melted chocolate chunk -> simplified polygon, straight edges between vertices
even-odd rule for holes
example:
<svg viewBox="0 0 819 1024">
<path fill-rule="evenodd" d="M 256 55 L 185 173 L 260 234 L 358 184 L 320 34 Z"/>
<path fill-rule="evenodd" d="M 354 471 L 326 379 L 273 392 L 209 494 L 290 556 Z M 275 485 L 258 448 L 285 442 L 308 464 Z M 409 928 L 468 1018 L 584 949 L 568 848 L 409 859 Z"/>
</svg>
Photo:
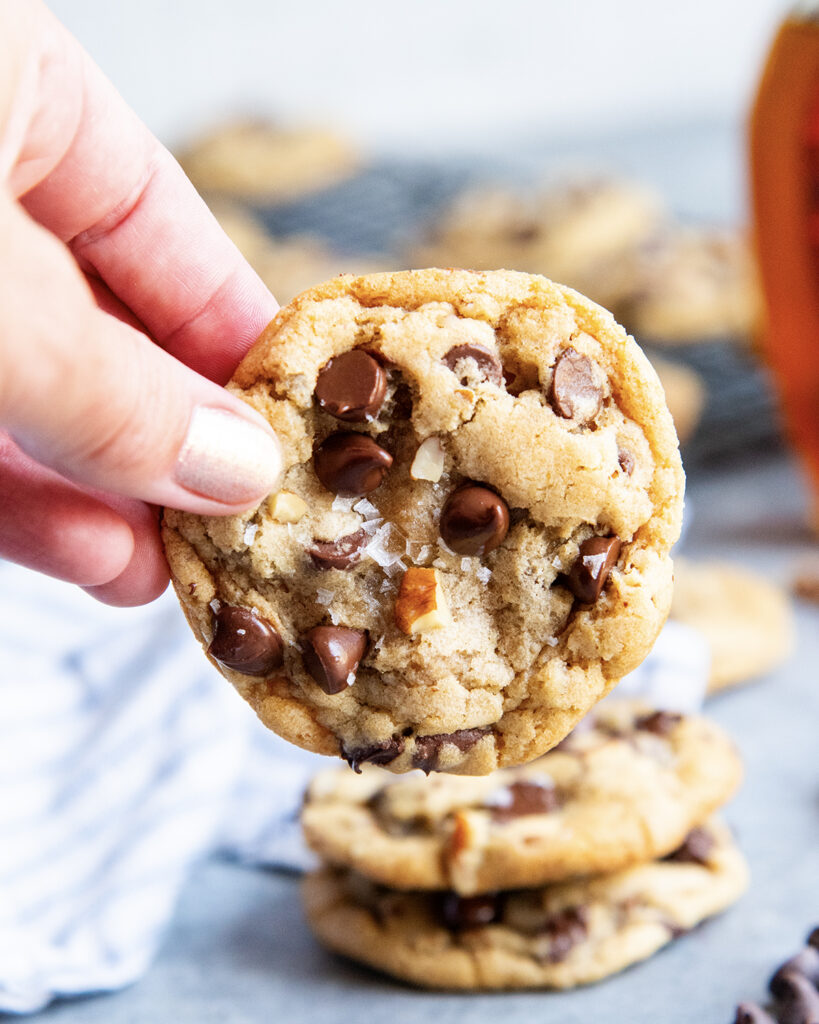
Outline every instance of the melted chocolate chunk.
<svg viewBox="0 0 819 1024">
<path fill-rule="evenodd" d="M 638 717 L 635 722 L 636 728 L 651 732 L 662 737 L 667 737 L 682 720 L 683 716 L 678 713 L 660 710 L 648 715 Z"/>
<path fill-rule="evenodd" d="M 490 730 L 482 728 L 460 730 L 445 734 L 435 734 L 416 737 L 415 746 L 412 759 L 413 768 L 421 769 L 427 774 L 438 769 L 442 746 L 447 743 L 455 745 L 461 752 L 465 752 L 475 745 Z"/>
<path fill-rule="evenodd" d="M 704 865 L 708 863 L 709 856 L 714 846 L 714 840 L 711 834 L 705 829 L 701 827 L 694 827 L 688 834 L 680 847 L 664 858 L 665 861 L 697 863 Z"/>
<path fill-rule="evenodd" d="M 335 541 L 315 541 L 308 553 L 315 567 L 322 571 L 333 569 L 345 570 L 353 567 L 359 563 L 369 540 L 368 536 L 363 529 L 352 534 L 342 537 Z"/>
<path fill-rule="evenodd" d="M 742 1002 L 737 1008 L 734 1024 L 778 1024 L 770 1014 L 757 1004 L 752 1002 Z"/>
<path fill-rule="evenodd" d="M 369 763 L 376 765 L 386 765 L 403 753 L 405 746 L 405 739 L 394 737 L 386 741 L 364 747 L 357 747 L 349 748 L 342 745 L 342 756 L 356 773 L 360 774 L 360 764 Z"/>
<path fill-rule="evenodd" d="M 794 971 L 785 971 L 778 975 L 776 997 L 776 1016 L 780 1024 L 819 1024 L 819 992 L 813 983 L 801 973 Z"/>
<path fill-rule="evenodd" d="M 330 435 L 314 452 L 314 467 L 317 478 L 326 489 L 340 496 L 362 496 L 370 493 L 380 486 L 387 471 L 393 463 L 393 456 L 365 434 L 348 432 Z"/>
<path fill-rule="evenodd" d="M 493 923 L 498 920 L 502 912 L 502 902 L 500 894 L 493 893 L 468 897 L 460 896 L 452 892 L 442 894 L 440 907 L 441 917 L 446 927 L 454 931 L 485 926 Z"/>
<path fill-rule="evenodd" d="M 301 639 L 303 647 L 303 660 L 306 669 L 323 691 L 329 695 L 340 693 L 354 682 L 355 673 L 367 647 L 367 636 L 365 631 L 342 626 L 318 626 L 307 632 Z"/>
<path fill-rule="evenodd" d="M 783 975 L 789 973 L 797 973 L 808 979 L 814 987 L 819 987 L 819 950 L 809 945 L 782 964 L 772 977 L 769 983 L 769 989 L 774 996 L 779 996 L 779 983 Z"/>
<path fill-rule="evenodd" d="M 259 617 L 251 609 L 224 604 L 214 616 L 213 624 L 214 634 L 208 649 L 210 656 L 227 668 L 252 676 L 265 676 L 283 665 L 283 645 L 281 637 L 271 623 Z"/>
<path fill-rule="evenodd" d="M 578 600 L 586 604 L 593 604 L 600 595 L 612 568 L 618 560 L 622 544 L 617 537 L 592 537 L 581 543 L 577 559 L 565 579 L 567 585 Z"/>
<path fill-rule="evenodd" d="M 439 528 L 442 538 L 452 551 L 462 555 L 484 555 L 498 547 L 506 536 L 509 526 L 509 510 L 504 500 L 489 488 L 475 484 L 468 484 L 459 488 L 450 495 L 442 511 Z"/>
<path fill-rule="evenodd" d="M 519 817 L 528 815 L 549 813 L 558 809 L 562 803 L 557 789 L 552 785 L 547 785 L 531 780 L 521 780 L 499 790 L 485 804 L 491 811 L 492 820 L 498 823 L 504 823 Z"/>
<path fill-rule="evenodd" d="M 453 347 L 444 355 L 442 361 L 453 373 L 457 373 L 458 364 L 467 361 L 474 362 L 480 377 L 490 383 L 499 386 L 504 378 L 501 363 L 497 355 L 484 346 L 476 343 L 469 343 Z M 462 372 L 459 378 L 461 385 L 467 386 L 472 375 L 468 366 L 461 366 Z"/>
<path fill-rule="evenodd" d="M 377 360 L 363 350 L 357 349 L 340 354 L 329 361 L 318 374 L 315 393 L 319 406 L 326 412 L 338 419 L 348 422 L 366 422 L 376 417 L 383 403 L 386 392 L 386 374 Z"/>
<path fill-rule="evenodd" d="M 555 963 L 563 961 L 568 955 L 573 947 L 583 940 L 587 936 L 588 914 L 585 907 L 569 907 L 552 916 L 540 930 L 539 934 L 544 935 L 549 939 L 549 946 L 546 954 L 543 958 L 546 962 Z"/>
<path fill-rule="evenodd" d="M 562 417 L 575 420 L 581 425 L 588 425 L 594 420 L 602 407 L 603 393 L 601 387 L 596 383 L 592 363 L 587 356 L 578 353 L 573 347 L 567 347 L 559 356 L 554 367 L 551 394 L 551 402 L 555 412 Z"/>
</svg>

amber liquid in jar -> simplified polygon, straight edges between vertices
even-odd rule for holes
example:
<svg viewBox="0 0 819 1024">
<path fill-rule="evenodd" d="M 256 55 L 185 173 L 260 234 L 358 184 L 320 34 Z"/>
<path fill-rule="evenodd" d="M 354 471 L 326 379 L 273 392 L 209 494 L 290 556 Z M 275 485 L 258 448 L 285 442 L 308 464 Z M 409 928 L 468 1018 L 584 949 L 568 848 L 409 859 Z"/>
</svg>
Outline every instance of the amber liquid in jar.
<svg viewBox="0 0 819 1024">
<path fill-rule="evenodd" d="M 750 167 L 755 243 L 766 308 L 761 344 L 774 374 L 789 437 L 804 461 L 813 495 L 812 523 L 819 531 L 819 2 L 796 11 L 781 26 L 769 54 L 752 112 L 750 127 Z"/>
</svg>

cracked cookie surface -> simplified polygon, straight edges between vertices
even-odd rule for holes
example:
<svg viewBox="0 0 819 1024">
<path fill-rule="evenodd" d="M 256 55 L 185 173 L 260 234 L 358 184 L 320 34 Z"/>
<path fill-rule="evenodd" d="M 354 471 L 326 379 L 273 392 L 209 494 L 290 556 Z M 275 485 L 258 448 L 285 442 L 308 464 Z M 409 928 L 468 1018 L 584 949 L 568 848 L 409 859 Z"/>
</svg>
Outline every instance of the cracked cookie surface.
<svg viewBox="0 0 819 1024">
<path fill-rule="evenodd" d="M 670 547 L 679 533 L 683 480 L 675 433 L 659 383 L 645 356 L 603 308 L 546 279 L 519 273 L 428 270 L 337 279 L 301 295 L 277 316 L 241 364 L 228 387 L 267 417 L 282 441 L 286 468 L 281 489 L 245 515 L 221 519 L 164 511 L 163 534 L 176 589 L 192 628 L 212 659 L 271 729 L 309 749 L 405 771 L 416 767 L 478 775 L 529 760 L 558 743 L 586 711 L 646 655 L 667 614 L 671 583 Z"/>
<path fill-rule="evenodd" d="M 325 866 L 304 879 L 303 897 L 308 920 L 319 940 L 331 950 L 412 983 L 432 988 L 491 989 L 536 987 L 567 988 L 597 981 L 648 957 L 676 937 L 738 900 L 748 884 L 748 868 L 725 825 L 713 818 L 692 833 L 671 857 L 598 877 L 537 888 L 463 898 L 450 893 L 399 892 L 381 887 L 346 869 Z"/>
<path fill-rule="evenodd" d="M 678 846 L 687 833 L 730 797 L 741 779 L 741 761 L 729 737 L 708 719 L 654 710 L 640 702 L 609 700 L 592 711 L 558 747 L 528 765 L 477 778 L 408 776 L 398 779 L 377 768 L 367 768 L 359 777 L 345 771 L 322 772 L 307 789 L 301 822 L 308 843 L 325 861 L 352 868 L 376 882 L 398 889 L 448 889 L 466 895 L 617 870 L 665 855 Z"/>
</svg>

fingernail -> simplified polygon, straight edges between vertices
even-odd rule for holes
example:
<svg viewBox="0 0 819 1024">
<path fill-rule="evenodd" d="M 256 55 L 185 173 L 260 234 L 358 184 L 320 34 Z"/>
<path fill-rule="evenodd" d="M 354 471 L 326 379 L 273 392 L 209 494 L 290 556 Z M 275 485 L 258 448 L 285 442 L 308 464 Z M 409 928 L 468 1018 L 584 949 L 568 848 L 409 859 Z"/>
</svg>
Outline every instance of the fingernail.
<svg viewBox="0 0 819 1024">
<path fill-rule="evenodd" d="M 179 453 L 174 473 L 174 480 L 191 492 L 228 504 L 239 504 L 263 496 L 276 486 L 282 470 L 282 451 L 276 438 L 246 419 L 224 410 L 199 406 L 194 409 L 185 440 Z"/>
</svg>

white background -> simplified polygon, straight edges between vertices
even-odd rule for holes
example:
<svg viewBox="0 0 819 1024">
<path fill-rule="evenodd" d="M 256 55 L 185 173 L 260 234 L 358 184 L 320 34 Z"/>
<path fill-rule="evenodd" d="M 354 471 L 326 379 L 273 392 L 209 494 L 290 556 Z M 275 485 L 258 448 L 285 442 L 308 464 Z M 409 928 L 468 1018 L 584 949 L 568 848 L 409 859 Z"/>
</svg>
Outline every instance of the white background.
<svg viewBox="0 0 819 1024">
<path fill-rule="evenodd" d="M 336 124 L 372 151 L 430 155 L 492 149 L 506 138 L 587 136 L 666 122 L 743 118 L 771 33 L 788 6 L 781 0 L 422 0 L 271 0 L 53 0 L 52 8 L 79 37 L 141 115 L 166 142 L 177 144 L 220 117 L 240 111 L 269 113 L 289 122 L 312 121 Z"/>
</svg>

